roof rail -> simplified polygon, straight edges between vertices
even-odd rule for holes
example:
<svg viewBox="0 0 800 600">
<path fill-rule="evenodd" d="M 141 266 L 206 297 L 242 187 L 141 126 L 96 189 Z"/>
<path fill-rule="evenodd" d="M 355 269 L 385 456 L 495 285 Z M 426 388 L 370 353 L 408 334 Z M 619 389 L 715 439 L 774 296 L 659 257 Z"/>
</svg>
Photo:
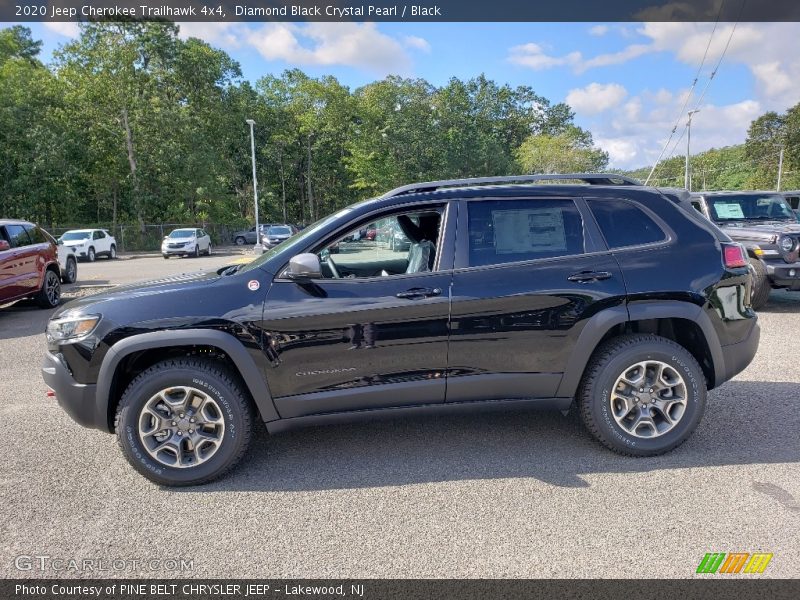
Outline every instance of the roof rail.
<svg viewBox="0 0 800 600">
<path fill-rule="evenodd" d="M 579 173 L 575 174 L 546 174 L 484 177 L 444 180 L 417 183 L 398 187 L 382 195 L 383 199 L 413 193 L 430 192 L 449 187 L 462 187 L 480 185 L 520 182 L 522 183 L 543 181 L 566 180 L 579 180 L 591 185 L 631 185 L 638 186 L 643 185 L 638 180 L 622 175 L 610 173 L 594 173 L 590 174 Z"/>
</svg>

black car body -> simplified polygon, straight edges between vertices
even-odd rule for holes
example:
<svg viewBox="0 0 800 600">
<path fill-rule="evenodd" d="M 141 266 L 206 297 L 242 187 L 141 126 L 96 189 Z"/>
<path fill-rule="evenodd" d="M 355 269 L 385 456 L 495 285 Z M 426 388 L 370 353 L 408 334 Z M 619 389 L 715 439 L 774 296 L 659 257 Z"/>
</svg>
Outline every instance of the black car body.
<svg viewBox="0 0 800 600">
<path fill-rule="evenodd" d="M 792 209 L 782 194 L 775 192 L 748 192 L 710 192 L 693 194 L 691 202 L 694 208 L 713 221 L 734 240 L 744 245 L 747 250 L 754 273 L 753 305 L 756 309 L 765 305 L 771 288 L 781 288 L 800 291 L 800 226 Z"/>
<path fill-rule="evenodd" d="M 758 346 L 759 328 L 750 304 L 750 275 L 741 248 L 690 208 L 688 196 L 642 187 L 618 176 L 572 175 L 592 185 L 514 185 L 537 177 L 437 182 L 407 186 L 333 214 L 247 265 L 149 282 L 75 300 L 52 315 L 42 374 L 63 408 L 81 425 L 117 433 L 130 462 L 144 475 L 165 484 L 192 484 L 218 476 L 225 469 L 209 458 L 198 475 L 151 460 L 139 439 L 161 426 L 160 436 L 189 436 L 182 410 L 173 417 L 148 417 L 144 428 L 125 412 L 149 401 L 162 410 L 155 388 L 138 389 L 161 377 L 167 385 L 192 386 L 201 396 L 220 386 L 235 391 L 216 398 L 227 427 L 248 428 L 236 399 L 253 408 L 270 432 L 361 418 L 499 408 L 540 407 L 566 410 L 579 396 L 587 424 L 603 418 L 591 404 L 603 394 L 593 388 L 605 362 L 623 354 L 641 360 L 677 361 L 664 381 L 694 372 L 683 388 L 692 421 L 683 430 L 647 440 L 648 423 L 627 441 L 622 434 L 591 431 L 610 448 L 630 454 L 653 454 L 674 447 L 690 433 L 702 413 L 705 390 L 720 385 L 747 366 Z M 407 257 L 375 244 L 358 244 L 364 254 L 325 251 L 367 223 L 394 218 L 413 242 Z M 81 319 L 84 335 L 64 339 L 59 327 L 72 328 L 70 319 Z M 647 365 L 638 375 L 632 366 L 625 378 L 650 377 Z M 148 442 L 148 452 L 160 452 L 160 443 Z M 183 449 L 172 451 L 180 464 Z M 201 376 L 210 364 L 214 373 Z"/>
</svg>

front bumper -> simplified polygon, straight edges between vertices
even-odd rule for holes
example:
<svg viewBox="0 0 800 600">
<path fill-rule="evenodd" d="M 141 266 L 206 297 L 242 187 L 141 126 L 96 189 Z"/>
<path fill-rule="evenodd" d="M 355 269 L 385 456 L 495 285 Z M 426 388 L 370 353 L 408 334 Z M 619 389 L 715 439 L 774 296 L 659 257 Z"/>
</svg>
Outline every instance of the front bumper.
<svg viewBox="0 0 800 600">
<path fill-rule="evenodd" d="M 57 402 L 75 422 L 85 427 L 110 431 L 107 414 L 105 410 L 97 406 L 96 399 L 96 384 L 81 384 L 76 382 L 67 368 L 57 355 L 47 352 L 42 365 L 42 375 L 46 385 L 54 391 Z"/>
<path fill-rule="evenodd" d="M 727 381 L 745 369 L 752 361 L 757 351 L 760 339 L 760 326 L 754 317 L 752 327 L 748 335 L 741 341 L 737 343 L 721 347 L 724 360 L 725 373 L 723 381 Z"/>
<path fill-rule="evenodd" d="M 776 288 L 787 288 L 795 291 L 800 290 L 800 262 L 793 263 L 775 262 L 764 262 L 768 277 L 772 286 Z"/>
<path fill-rule="evenodd" d="M 170 256 L 173 255 L 178 255 L 180 256 L 194 254 L 195 250 L 195 246 L 187 246 L 180 248 L 168 248 L 162 247 L 161 251 L 162 255 Z"/>
</svg>

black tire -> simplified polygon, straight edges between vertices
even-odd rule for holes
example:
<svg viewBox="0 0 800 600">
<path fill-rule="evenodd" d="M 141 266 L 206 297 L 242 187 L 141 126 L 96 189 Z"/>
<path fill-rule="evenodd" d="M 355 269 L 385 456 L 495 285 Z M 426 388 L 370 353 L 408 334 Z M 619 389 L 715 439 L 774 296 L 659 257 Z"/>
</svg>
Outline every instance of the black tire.
<svg viewBox="0 0 800 600">
<path fill-rule="evenodd" d="M 94 247 L 90 247 L 87 252 L 87 260 L 90 262 L 95 262 L 96 258 L 96 253 Z"/>
<path fill-rule="evenodd" d="M 237 236 L 234 241 L 235 245 L 239 246 L 243 246 L 247 243 L 245 238 L 241 236 Z"/>
<path fill-rule="evenodd" d="M 759 259 L 751 258 L 750 263 L 753 268 L 751 305 L 754 310 L 758 310 L 764 306 L 768 301 L 771 290 L 771 285 L 764 264 Z"/>
<path fill-rule="evenodd" d="M 77 279 L 77 260 L 73 256 L 69 256 L 66 261 L 65 267 L 62 276 L 62 283 L 66 284 L 70 284 L 74 283 Z"/>
<path fill-rule="evenodd" d="M 164 254 L 162 255 L 165 260 L 168 259 L 169 259 L 169 255 Z"/>
<path fill-rule="evenodd" d="M 212 254 L 212 246 L 210 242 L 204 254 L 207 256 L 211 256 Z"/>
<path fill-rule="evenodd" d="M 194 250 L 193 255 L 194 258 L 198 258 L 200 255 L 199 245 L 200 244 L 196 245 Z"/>
<path fill-rule="evenodd" d="M 675 448 L 688 439 L 698 425 L 705 411 L 707 393 L 706 382 L 702 370 L 690 352 L 671 340 L 651 334 L 633 334 L 611 339 L 596 350 L 585 372 L 577 393 L 580 415 L 587 429 L 601 444 L 618 453 L 629 456 L 653 456 L 665 453 Z M 683 414 L 674 426 L 662 434 L 652 438 L 644 438 L 633 435 L 618 424 L 611 411 L 610 394 L 618 378 L 624 371 L 638 362 L 647 360 L 660 361 L 673 368 L 684 380 L 686 393 L 686 406 Z"/>
<path fill-rule="evenodd" d="M 109 255 L 109 259 L 113 260 L 117 258 L 117 252 L 116 247 L 113 243 L 110 248 Z"/>
<path fill-rule="evenodd" d="M 60 276 L 56 269 L 52 268 L 48 268 L 45 272 L 41 288 L 35 299 L 38 306 L 42 308 L 51 309 L 57 307 L 60 301 L 61 295 L 61 281 Z"/>
<path fill-rule="evenodd" d="M 212 361 L 186 358 L 163 361 L 154 365 L 138 375 L 129 385 L 122 396 L 116 413 L 115 428 L 119 445 L 128 462 L 141 474 L 157 484 L 169 486 L 187 486 L 207 483 L 222 476 L 238 463 L 248 448 L 255 415 L 252 405 L 237 377 L 223 366 Z M 190 386 L 202 390 L 220 405 L 225 427 L 225 434 L 215 454 L 201 464 L 184 468 L 170 467 L 155 459 L 148 453 L 140 439 L 138 421 L 147 401 L 160 391 L 172 386 Z"/>
</svg>

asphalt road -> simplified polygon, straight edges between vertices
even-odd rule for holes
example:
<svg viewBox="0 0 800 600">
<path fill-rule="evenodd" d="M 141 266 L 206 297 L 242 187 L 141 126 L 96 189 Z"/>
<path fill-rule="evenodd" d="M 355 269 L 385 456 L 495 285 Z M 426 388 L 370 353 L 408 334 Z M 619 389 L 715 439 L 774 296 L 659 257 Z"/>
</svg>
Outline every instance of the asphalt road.
<svg viewBox="0 0 800 600">
<path fill-rule="evenodd" d="M 242 465 L 225 479 L 203 487 L 179 490 L 159 488 L 139 476 L 126 464 L 112 436 L 78 427 L 47 397 L 39 372 L 48 313 L 21 303 L 0 309 L 0 511 L 0 577 L 109 576 L 173 576 L 168 559 L 191 560 L 193 569 L 182 574 L 200 577 L 692 577 L 705 552 L 771 552 L 775 554 L 763 577 L 800 577 L 800 393 L 800 294 L 776 293 L 761 314 L 762 340 L 757 358 L 747 370 L 712 394 L 704 420 L 691 440 L 667 456 L 650 459 L 619 458 L 592 441 L 575 418 L 546 413 L 482 415 L 337 426 L 269 436 L 261 432 Z M 226 264 L 230 255 L 196 259 L 142 258 L 79 264 L 79 285 L 105 285 Z M 19 555 L 98 561 L 161 559 L 155 570 L 85 571 L 38 569 L 20 571 L 14 566 Z"/>
</svg>

